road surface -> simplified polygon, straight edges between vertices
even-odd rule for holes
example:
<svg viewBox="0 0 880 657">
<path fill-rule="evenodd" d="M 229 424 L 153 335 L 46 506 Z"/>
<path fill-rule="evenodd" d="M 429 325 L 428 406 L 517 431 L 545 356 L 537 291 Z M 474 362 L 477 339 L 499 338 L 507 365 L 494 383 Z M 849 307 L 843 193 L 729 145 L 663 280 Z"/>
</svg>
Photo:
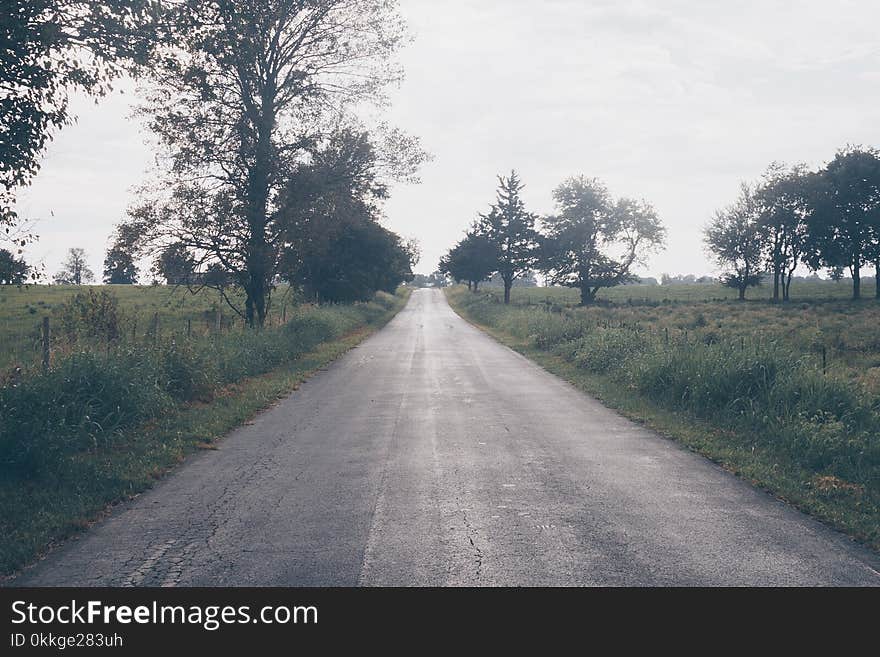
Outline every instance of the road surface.
<svg viewBox="0 0 880 657">
<path fill-rule="evenodd" d="M 848 539 L 743 482 L 708 461 L 627 420 L 472 327 L 452 311 L 439 290 L 416 290 L 405 309 L 386 327 L 309 381 L 291 396 L 224 439 L 217 450 L 199 453 L 151 490 L 115 510 L 107 520 L 56 550 L 16 580 L 18 585 L 477 585 L 879 585 L 880 560 Z"/>
</svg>

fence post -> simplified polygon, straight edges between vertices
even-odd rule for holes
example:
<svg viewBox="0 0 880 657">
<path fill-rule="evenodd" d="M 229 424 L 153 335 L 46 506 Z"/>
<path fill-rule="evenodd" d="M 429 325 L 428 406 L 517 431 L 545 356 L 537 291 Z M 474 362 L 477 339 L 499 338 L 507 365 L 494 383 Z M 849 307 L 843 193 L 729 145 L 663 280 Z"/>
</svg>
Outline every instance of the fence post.
<svg viewBox="0 0 880 657">
<path fill-rule="evenodd" d="M 282 308 L 282 324 L 286 324 L 286 303 Z"/>
<path fill-rule="evenodd" d="M 44 316 L 42 322 L 42 366 L 44 372 L 48 372 L 50 365 L 50 320 L 48 316 Z"/>
<path fill-rule="evenodd" d="M 825 375 L 827 371 L 826 347 L 824 344 L 823 344 L 821 348 L 822 362 L 822 367 L 823 375 Z"/>
<path fill-rule="evenodd" d="M 187 322 L 187 331 L 186 336 L 187 334 L 187 339 L 190 339 L 192 334 L 192 319 L 188 317 Z"/>
<path fill-rule="evenodd" d="M 218 334 L 220 333 L 222 325 L 222 314 L 220 310 L 216 310 L 216 320 L 215 329 Z"/>
<path fill-rule="evenodd" d="M 153 341 L 155 345 L 158 341 L 159 333 L 159 313 L 155 311 L 153 321 Z"/>
</svg>

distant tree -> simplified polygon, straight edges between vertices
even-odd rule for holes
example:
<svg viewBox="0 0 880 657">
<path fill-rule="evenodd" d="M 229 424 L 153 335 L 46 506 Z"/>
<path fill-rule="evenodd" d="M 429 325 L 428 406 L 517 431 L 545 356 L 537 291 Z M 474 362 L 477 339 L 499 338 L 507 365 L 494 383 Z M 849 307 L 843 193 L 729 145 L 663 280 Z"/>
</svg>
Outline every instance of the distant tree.
<svg viewBox="0 0 880 657">
<path fill-rule="evenodd" d="M 633 280 L 632 267 L 641 262 L 646 254 L 664 244 L 665 231 L 654 209 L 647 203 L 624 198 L 614 201 L 606 188 L 600 181 L 579 176 L 567 179 L 553 191 L 558 213 L 545 219 L 546 233 L 542 251 L 542 267 L 549 283 L 579 288 L 581 305 L 592 303 L 601 288 L 614 286 Z"/>
<path fill-rule="evenodd" d="M 105 284 L 133 284 L 137 283 L 138 275 L 138 267 L 136 266 L 133 254 L 122 244 L 117 243 L 111 246 L 106 255 L 104 263 L 104 272 L 103 279 Z"/>
<path fill-rule="evenodd" d="M 163 278 L 168 285 L 187 285 L 193 282 L 193 274 L 196 269 L 196 260 L 183 243 L 175 242 L 164 248 L 154 262 L 153 271 L 154 275 Z"/>
<path fill-rule="evenodd" d="M 727 270 L 721 277 L 722 284 L 738 290 L 740 300 L 744 300 L 748 287 L 759 286 L 762 278 L 762 265 L 764 261 L 764 243 L 759 212 L 753 190 L 744 182 L 741 186 L 740 196 L 733 204 L 718 212 L 713 219 L 704 230 L 704 240 L 708 249 L 713 255 L 719 265 Z"/>
<path fill-rule="evenodd" d="M 102 95 L 110 89 L 112 79 L 134 65 L 144 63 L 157 41 L 157 29 L 160 23 L 159 4 L 151 0 L 4 0 L 0 14 L 0 90 L 0 225 L 14 223 L 16 218 L 12 207 L 15 189 L 27 184 L 39 168 L 41 154 L 52 131 L 70 122 L 69 95 L 74 91 Z"/>
<path fill-rule="evenodd" d="M 86 254 L 84 250 L 80 248 L 69 248 L 67 260 L 63 263 L 61 271 L 58 272 L 53 279 L 56 284 L 75 285 L 80 285 L 94 281 L 95 276 L 92 270 L 88 267 Z"/>
<path fill-rule="evenodd" d="M 480 234 L 475 229 L 467 233 L 465 237 L 459 242 L 440 260 L 439 271 L 449 276 L 457 282 L 466 281 L 469 289 L 476 292 L 480 281 L 487 279 L 495 269 L 497 265 L 498 256 L 496 247 L 492 241 Z"/>
<path fill-rule="evenodd" d="M 767 265 L 773 277 L 773 301 L 779 301 L 781 288 L 783 301 L 790 299 L 790 286 L 793 274 L 805 253 L 808 234 L 807 222 L 811 208 L 810 200 L 813 177 L 802 164 L 789 168 L 774 162 L 766 171 L 754 194 L 760 217 L 761 229 L 765 236 Z"/>
<path fill-rule="evenodd" d="M 14 254 L 10 251 L 5 249 L 0 249 L 0 285 L 23 285 L 32 275 L 32 268 L 21 258 L 16 258 Z"/>
<path fill-rule="evenodd" d="M 861 269 L 872 261 L 880 284 L 880 151 L 871 148 L 848 147 L 838 152 L 835 158 L 816 176 L 812 197 L 813 207 L 808 224 L 807 259 L 812 269 L 846 267 L 852 275 L 852 299 L 860 298 Z"/>
<path fill-rule="evenodd" d="M 510 291 L 515 279 L 531 269 L 536 264 L 538 257 L 538 234 L 535 228 L 536 215 L 527 211 L 520 195 L 523 185 L 514 170 L 509 177 L 498 176 L 497 199 L 488 213 L 480 215 L 476 232 L 492 244 L 496 253 L 496 261 L 493 270 L 499 274 L 504 284 L 504 304 L 510 303 Z"/>
</svg>

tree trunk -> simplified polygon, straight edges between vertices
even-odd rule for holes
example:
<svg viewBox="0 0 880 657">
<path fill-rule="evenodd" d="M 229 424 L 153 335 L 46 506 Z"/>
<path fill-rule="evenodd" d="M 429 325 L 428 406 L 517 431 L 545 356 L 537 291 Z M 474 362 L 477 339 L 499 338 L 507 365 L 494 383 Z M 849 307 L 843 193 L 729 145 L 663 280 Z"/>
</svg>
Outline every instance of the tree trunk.
<svg viewBox="0 0 880 657">
<path fill-rule="evenodd" d="M 852 296 L 853 300 L 857 300 L 861 298 L 860 289 L 860 262 L 858 258 L 855 258 L 851 268 L 853 284 L 853 292 Z"/>
<path fill-rule="evenodd" d="M 590 285 L 580 286 L 580 305 L 582 306 L 589 305 L 594 302 L 598 289 L 599 288 L 594 289 L 589 286 Z"/>
<path fill-rule="evenodd" d="M 790 301 L 790 287 L 792 280 L 794 270 L 791 270 L 786 276 L 783 282 L 783 301 Z"/>
<path fill-rule="evenodd" d="M 512 280 L 504 279 L 504 303 L 509 305 L 510 299 L 510 295 L 512 284 Z"/>
<path fill-rule="evenodd" d="M 874 261 L 875 271 L 875 298 L 880 299 L 880 256 Z"/>
<path fill-rule="evenodd" d="M 263 111 L 257 122 L 258 137 L 254 152 L 254 161 L 249 171 L 247 216 L 250 233 L 246 266 L 248 279 L 246 307 L 246 320 L 249 326 L 262 326 L 265 320 L 266 300 L 266 283 L 268 276 L 269 247 L 266 241 L 266 228 L 270 181 L 271 155 L 271 136 L 275 121 L 274 116 L 267 108 L 271 106 L 271 99 L 264 96 L 262 105 Z"/>
<path fill-rule="evenodd" d="M 774 279 L 773 284 L 773 296 L 772 298 L 774 302 L 779 302 L 780 280 L 781 274 L 778 268 L 773 270 L 773 276 Z"/>
<path fill-rule="evenodd" d="M 746 286 L 740 286 L 738 289 L 739 294 L 738 298 L 741 302 L 745 300 Z"/>
<path fill-rule="evenodd" d="M 473 284 L 473 292 L 476 293 L 478 289 L 478 287 L 479 281 L 474 281 Z"/>
<path fill-rule="evenodd" d="M 472 281 L 469 281 L 471 280 L 467 281 L 468 290 L 473 292 Z"/>
</svg>

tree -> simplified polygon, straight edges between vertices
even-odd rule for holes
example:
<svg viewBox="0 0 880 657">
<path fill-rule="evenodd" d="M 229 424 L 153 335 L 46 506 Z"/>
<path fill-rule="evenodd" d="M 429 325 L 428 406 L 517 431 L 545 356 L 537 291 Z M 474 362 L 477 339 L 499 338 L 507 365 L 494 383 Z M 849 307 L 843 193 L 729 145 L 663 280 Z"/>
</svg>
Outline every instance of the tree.
<svg viewBox="0 0 880 657">
<path fill-rule="evenodd" d="M 5 249 L 0 249 L 0 285 L 21 285 L 34 275 L 30 266 L 25 262 L 23 258 L 16 258 L 14 254 L 10 251 Z"/>
<path fill-rule="evenodd" d="M 165 279 L 167 285 L 188 285 L 194 281 L 194 274 L 196 267 L 196 260 L 183 243 L 177 242 L 169 245 L 161 251 L 154 263 L 153 270 L 154 275 Z"/>
<path fill-rule="evenodd" d="M 721 277 L 722 284 L 738 290 L 740 300 L 744 300 L 747 288 L 759 285 L 761 281 L 761 268 L 764 261 L 764 239 L 762 234 L 760 213 L 753 190 L 744 182 L 741 186 L 740 196 L 733 204 L 718 212 L 713 219 L 704 230 L 704 241 L 708 249 L 714 256 L 719 265 L 727 270 Z"/>
<path fill-rule="evenodd" d="M 542 268 L 547 274 L 548 282 L 579 288 L 581 305 L 592 303 L 601 288 L 614 286 L 636 279 L 631 270 L 634 265 L 643 261 L 644 256 L 664 243 L 665 231 L 654 209 L 647 202 L 621 198 L 615 202 L 604 185 L 599 180 L 580 177 L 569 178 L 553 191 L 558 213 L 545 219 L 546 233 L 542 248 Z"/>
<path fill-rule="evenodd" d="M 93 271 L 88 267 L 86 253 L 82 248 L 70 248 L 68 252 L 68 256 L 61 269 L 54 277 L 55 284 L 72 285 L 80 285 L 91 282 L 95 279 Z"/>
<path fill-rule="evenodd" d="M 767 264 L 773 276 L 773 300 L 778 302 L 781 288 L 783 301 L 790 299 L 790 286 L 794 272 L 805 254 L 808 235 L 807 221 L 809 217 L 811 188 L 813 177 L 802 164 L 789 168 L 774 162 L 765 173 L 762 181 L 757 187 L 754 194 L 760 218 L 760 224 L 766 243 Z"/>
<path fill-rule="evenodd" d="M 359 221 L 350 221 L 338 226 L 327 241 L 327 248 L 308 251 L 297 269 L 284 275 L 291 283 L 300 286 L 307 297 L 318 301 L 345 302 L 369 300 L 380 289 L 392 294 L 403 281 L 412 279 L 412 255 L 401 238 L 370 219 Z"/>
<path fill-rule="evenodd" d="M 538 234 L 535 229 L 536 216 L 526 210 L 520 194 L 524 186 L 514 170 L 508 178 L 498 177 L 497 199 L 488 213 L 479 216 L 477 232 L 492 244 L 496 254 L 495 266 L 491 269 L 498 272 L 504 282 L 504 304 L 510 303 L 510 291 L 514 280 L 519 276 L 529 271 L 536 263 L 538 254 L 537 247 Z"/>
<path fill-rule="evenodd" d="M 390 61 L 405 35 L 393 3 L 382 0 L 254 0 L 250 2 L 183 0 L 175 4 L 174 23 L 179 26 L 175 46 L 154 67 L 155 84 L 143 111 L 171 166 L 167 176 L 132 217 L 143 226 L 144 242 L 165 245 L 177 241 L 201 255 L 201 264 L 220 263 L 244 292 L 244 308 L 226 299 L 252 325 L 264 323 L 270 293 L 281 261 L 283 227 L 275 221 L 282 189 L 319 135 L 321 121 L 330 114 L 339 115 L 355 103 L 384 100 L 383 88 L 401 77 Z"/>
<path fill-rule="evenodd" d="M 486 280 L 495 270 L 498 257 L 495 245 L 486 237 L 476 232 L 476 226 L 439 261 L 439 273 L 450 276 L 455 282 L 467 281 L 468 289 L 476 292 L 480 281 Z"/>
<path fill-rule="evenodd" d="M 845 267 L 852 275 L 852 299 L 860 299 L 861 269 L 872 261 L 880 284 L 880 151 L 870 148 L 848 147 L 838 152 L 836 156 L 819 174 L 814 184 L 813 205 L 808 227 L 807 259 L 812 269 Z"/>
<path fill-rule="evenodd" d="M 133 254 L 121 244 L 118 243 L 111 246 L 106 255 L 104 263 L 104 274 L 103 279 L 105 284 L 136 284 L 138 276 L 138 268 L 135 263 Z"/>
<path fill-rule="evenodd" d="M 156 40 L 160 18 L 159 3 L 149 0 L 4 0 L 0 22 L 0 91 L 0 225 L 16 223 L 13 208 L 15 188 L 28 184 L 39 168 L 41 154 L 53 131 L 70 122 L 68 99 L 71 91 L 83 91 L 100 96 L 111 89 L 111 80 L 125 70 L 145 62 Z"/>
<path fill-rule="evenodd" d="M 282 192 L 274 223 L 281 232 L 281 272 L 288 281 L 301 287 L 309 298 L 332 301 L 368 299 L 379 289 L 393 291 L 401 282 L 412 278 L 411 268 L 419 258 L 418 244 L 414 240 L 407 241 L 380 226 L 381 204 L 388 196 L 388 179 L 410 179 L 423 154 L 406 146 L 404 154 L 392 148 L 376 149 L 368 132 L 348 127 L 335 130 L 320 147 L 315 148 L 311 160 L 296 167 Z"/>
</svg>

